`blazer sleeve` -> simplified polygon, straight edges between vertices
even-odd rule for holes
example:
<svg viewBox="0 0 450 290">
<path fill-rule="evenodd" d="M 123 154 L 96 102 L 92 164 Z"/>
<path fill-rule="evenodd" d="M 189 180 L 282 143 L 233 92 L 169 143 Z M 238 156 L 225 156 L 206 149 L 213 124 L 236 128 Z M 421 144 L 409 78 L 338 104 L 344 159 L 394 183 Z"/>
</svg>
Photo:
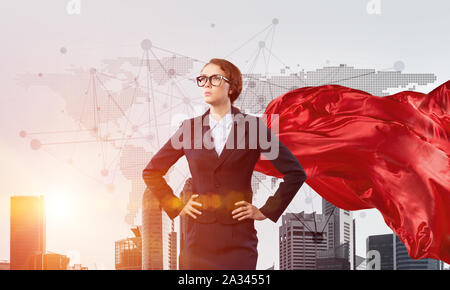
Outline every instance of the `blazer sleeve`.
<svg viewBox="0 0 450 290">
<path fill-rule="evenodd" d="M 165 175 L 172 165 L 176 163 L 178 159 L 184 155 L 184 151 L 182 146 L 173 146 L 173 144 L 182 144 L 183 140 L 183 122 L 177 130 L 154 156 L 153 156 L 148 164 L 143 171 L 142 176 L 146 185 L 150 191 L 159 201 L 160 205 L 171 219 L 173 219 L 180 213 L 184 206 L 184 204 L 181 199 L 174 195 L 172 188 L 169 186 L 164 178 Z"/>
<path fill-rule="evenodd" d="M 275 158 L 270 160 L 270 161 L 278 171 L 284 175 L 283 180 L 280 184 L 274 195 L 269 197 L 264 205 L 259 210 L 268 218 L 274 222 L 276 222 L 283 213 L 307 178 L 305 171 L 295 156 L 291 152 L 265 124 L 263 123 L 260 128 L 268 131 L 266 136 L 270 136 L 269 148 L 263 150 L 259 145 L 258 148 L 262 154 L 271 151 L 271 146 L 279 146 L 278 154 Z"/>
</svg>

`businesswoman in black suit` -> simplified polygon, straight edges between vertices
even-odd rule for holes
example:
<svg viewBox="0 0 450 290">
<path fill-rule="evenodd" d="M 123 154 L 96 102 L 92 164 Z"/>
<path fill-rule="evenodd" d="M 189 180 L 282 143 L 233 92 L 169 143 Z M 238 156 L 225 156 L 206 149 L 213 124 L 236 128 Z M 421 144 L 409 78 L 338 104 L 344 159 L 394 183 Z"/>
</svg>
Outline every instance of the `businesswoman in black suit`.
<svg viewBox="0 0 450 290">
<path fill-rule="evenodd" d="M 183 252 L 183 269 L 256 269 L 257 257 L 257 233 L 254 226 L 254 221 L 268 218 L 275 223 L 291 201 L 306 179 L 306 173 L 297 159 L 277 137 L 266 127 L 261 118 L 243 113 L 233 104 L 242 91 L 242 77 L 238 68 L 229 61 L 222 59 L 212 59 L 203 68 L 197 80 L 198 86 L 202 88 L 204 100 L 210 107 L 203 115 L 183 121 L 178 130 L 152 158 L 143 171 L 143 178 L 149 190 L 157 199 L 162 207 L 172 220 L 180 214 L 187 223 L 187 231 Z M 252 204 L 252 195 L 251 180 L 254 167 L 261 154 L 273 156 L 269 159 L 276 169 L 285 175 L 274 195 L 270 197 L 262 207 L 258 208 Z M 186 203 L 177 197 L 164 178 L 168 170 L 182 155 L 186 156 L 192 177 L 192 193 Z"/>
</svg>

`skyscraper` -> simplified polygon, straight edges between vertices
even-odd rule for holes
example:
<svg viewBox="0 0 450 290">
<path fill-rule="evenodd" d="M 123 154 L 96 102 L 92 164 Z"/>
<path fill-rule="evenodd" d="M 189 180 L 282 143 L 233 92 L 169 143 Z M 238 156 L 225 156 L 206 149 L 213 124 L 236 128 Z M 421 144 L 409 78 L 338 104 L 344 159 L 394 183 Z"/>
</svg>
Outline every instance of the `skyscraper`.
<svg viewBox="0 0 450 290">
<path fill-rule="evenodd" d="M 147 188 L 143 196 L 142 205 L 142 270 L 162 270 L 163 268 L 162 230 L 163 216 L 157 198 L 151 194 L 150 190 Z"/>
<path fill-rule="evenodd" d="M 393 245 L 394 259 L 394 269 L 401 270 L 443 270 L 443 262 L 438 260 L 428 258 L 420 259 L 412 259 L 409 255 L 407 251 L 406 247 L 401 241 L 397 235 L 392 234 L 394 246 Z"/>
<path fill-rule="evenodd" d="M 187 217 L 180 216 L 180 246 L 179 265 L 179 269 L 184 269 L 184 246 L 187 233 L 187 224 L 186 219 Z M 192 178 L 188 178 L 185 183 L 182 192 L 180 193 L 180 197 L 183 202 L 187 203 L 192 193 Z"/>
<path fill-rule="evenodd" d="M 393 243 L 393 234 L 383 234 L 381 235 L 374 235 L 367 237 L 366 241 L 367 261 L 367 269 L 370 270 L 378 269 L 383 270 L 394 270 Z"/>
<path fill-rule="evenodd" d="M 427 258 L 423 259 L 412 259 L 409 255 L 405 246 L 395 234 L 385 234 L 383 235 L 379 235 L 369 236 L 366 241 L 367 245 L 367 269 L 369 270 L 373 269 L 388 270 L 439 270 L 443 269 L 443 264 L 441 261 Z"/>
<path fill-rule="evenodd" d="M 303 212 L 296 214 L 292 213 L 288 213 L 282 216 L 282 224 L 279 228 L 280 262 L 280 270 L 307 269 L 316 269 L 316 254 L 320 251 L 324 251 L 328 249 L 327 237 L 326 228 L 325 230 L 326 221 L 323 215 L 314 213 L 310 214 L 306 214 Z"/>
<path fill-rule="evenodd" d="M 330 248 L 324 251 L 318 251 L 316 254 L 316 270 L 350 270 L 350 262 L 348 258 L 349 256 L 349 247 L 348 243 L 344 243 L 338 247 Z"/>
<path fill-rule="evenodd" d="M 353 233 L 354 235 L 353 226 L 353 222 L 352 213 L 349 211 L 340 209 L 324 199 L 322 199 L 322 214 L 329 220 L 327 225 L 328 235 L 328 248 L 339 248 L 343 244 L 348 244 L 349 248 L 349 255 L 348 259 L 350 263 L 350 269 L 354 269 L 354 253 L 355 255 Z"/>
<path fill-rule="evenodd" d="M 37 254 L 41 254 L 46 252 L 46 240 L 45 217 L 45 205 L 44 196 L 11 196 L 11 203 L 10 230 L 10 270 L 31 269 L 32 257 Z"/>
<path fill-rule="evenodd" d="M 115 270 L 142 270 L 142 240 L 139 227 L 136 227 L 131 229 L 135 235 L 135 237 L 126 238 L 115 242 Z"/>
<path fill-rule="evenodd" d="M 158 200 L 147 188 L 143 195 L 142 206 L 142 266 L 144 270 L 153 270 L 176 269 L 177 245 L 176 239 L 177 241 L 176 233 L 172 230 L 174 229 L 173 222 L 161 208 Z"/>
<path fill-rule="evenodd" d="M 40 253 L 32 256 L 32 264 L 29 269 L 38 270 L 68 270 L 70 260 L 67 256 L 60 254 L 49 252 L 47 253 Z"/>
<path fill-rule="evenodd" d="M 169 270 L 177 270 L 177 232 L 174 231 L 174 224 L 173 220 L 171 225 L 172 227 L 171 233 L 170 231 L 169 236 L 169 243 L 168 247 L 169 251 Z"/>
</svg>

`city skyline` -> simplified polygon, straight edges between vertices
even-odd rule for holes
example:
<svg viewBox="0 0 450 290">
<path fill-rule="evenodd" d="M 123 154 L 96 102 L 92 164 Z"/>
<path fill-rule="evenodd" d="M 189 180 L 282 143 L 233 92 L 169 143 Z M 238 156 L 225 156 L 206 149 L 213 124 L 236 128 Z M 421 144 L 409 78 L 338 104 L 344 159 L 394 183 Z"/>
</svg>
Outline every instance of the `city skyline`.
<svg viewBox="0 0 450 290">
<path fill-rule="evenodd" d="M 146 56 L 142 46 L 151 42 L 156 57 L 149 52 L 154 93 L 160 100 L 160 113 L 176 107 L 187 117 L 202 113 L 204 104 L 191 79 L 203 62 L 213 57 L 225 57 L 236 63 L 247 77 L 247 89 L 240 105 L 243 109 L 261 109 L 272 98 L 294 86 L 317 85 L 363 75 L 371 77 L 347 80 L 349 85 L 381 96 L 401 90 L 429 91 L 448 78 L 450 65 L 447 53 L 450 49 L 448 41 L 429 46 L 446 33 L 450 22 L 445 12 L 450 8 L 448 3 L 426 5 L 418 1 L 383 2 L 381 15 L 370 15 L 366 9 L 366 1 L 350 1 L 345 4 L 330 0 L 320 4 L 301 0 L 290 8 L 268 1 L 260 1 L 257 6 L 249 3 L 231 4 L 219 14 L 210 15 L 206 5 L 193 7 L 188 3 L 178 3 L 178 10 L 166 3 L 134 3 L 84 2 L 80 14 L 68 15 L 64 3 L 26 3 L 19 1 L 8 3 L 1 21 L 6 41 L 0 50 L 6 57 L 0 72 L 5 87 L 0 102 L 1 109 L 0 154 L 3 161 L 0 172 L 5 178 L 0 196 L 0 247 L 0 260 L 9 260 L 10 213 L 9 200 L 12 195 L 48 195 L 47 248 L 69 256 L 92 269 L 115 269 L 114 242 L 130 237 L 131 224 L 140 224 L 138 208 L 139 195 L 145 192 L 134 171 L 148 161 L 157 146 L 157 137 L 161 141 L 169 135 L 177 120 L 173 115 L 165 114 L 158 121 L 158 130 L 150 130 L 155 124 L 146 122 L 148 115 L 146 99 L 148 95 Z M 282 221 L 275 224 L 264 221 L 255 223 L 260 241 L 258 269 L 279 268 L 278 228 Z M 391 233 L 376 209 L 353 212 L 356 221 L 356 255 L 365 255 L 366 238 L 371 235 Z M 321 198 L 305 184 L 285 213 L 300 212 L 321 214 Z M 262 205 L 279 181 L 255 174 L 251 185 L 259 191 L 255 196 L 255 204 Z M 81 115 L 83 103 L 78 100 L 93 100 L 93 87 L 101 99 L 99 115 L 109 119 L 98 128 L 105 129 L 97 135 L 92 129 L 95 107 L 91 102 L 85 115 Z M 170 172 L 170 184 L 179 193 L 187 171 L 186 165 L 181 162 Z M 112 101 L 108 104 L 107 91 L 117 97 L 123 92 L 120 105 L 130 111 L 120 112 Z M 158 61 L 177 68 L 175 84 L 170 83 L 174 71 L 163 71 Z M 167 223 L 165 232 L 178 231 L 179 219 L 173 224 Z M 186 96 L 190 99 L 195 110 L 188 110 L 181 104 Z M 111 21 L 106 24 L 98 15 L 107 15 Z M 103 140 L 118 137 L 114 146 Z M 139 76 L 139 87 L 132 84 L 135 76 Z M 136 90 L 136 103 L 131 102 L 134 94 L 128 87 Z M 133 142 L 142 137 L 144 145 Z M 261 76 L 265 78 L 259 82 L 252 79 Z M 423 21 L 414 21 L 420 14 Z M 171 64 L 171 55 L 177 56 Z M 427 58 L 423 55 L 426 46 Z"/>
<path fill-rule="evenodd" d="M 415 260 L 410 258 L 405 246 L 395 234 L 374 235 L 367 237 L 367 257 L 353 256 L 355 244 L 351 243 L 353 237 L 346 226 L 345 218 L 352 215 L 323 200 L 322 207 L 325 214 L 307 213 L 287 213 L 282 215 L 282 224 L 279 229 L 280 270 L 397 270 L 419 269 L 426 270 L 442 270 L 446 269 L 442 261 L 430 259 L 423 259 Z M 48 251 L 45 246 L 46 241 L 45 228 L 46 215 L 45 210 L 45 200 L 43 195 L 35 196 L 11 196 L 11 261 L 4 260 L 0 264 L 0 270 L 88 270 L 88 267 L 73 262 L 69 266 L 70 258 L 64 255 Z M 156 207 L 150 208 L 149 215 L 152 228 L 147 234 L 152 247 L 146 250 L 150 255 L 145 256 L 142 245 L 141 234 L 141 226 L 129 229 L 134 233 L 134 237 L 124 238 L 115 242 L 115 270 L 168 269 L 177 270 L 181 262 L 177 255 L 170 258 L 171 246 L 163 251 L 163 243 L 155 241 L 163 240 L 162 219 L 154 220 L 155 216 L 164 216 L 156 201 L 148 201 Z M 176 241 L 177 234 L 174 230 L 172 221 L 172 242 Z M 189 190 L 189 181 L 182 192 Z M 162 263 L 168 258 L 171 264 Z M 183 236 L 183 228 L 178 232 Z M 147 258 L 145 267 L 142 261 Z M 273 266 L 267 269 L 275 269 Z M 358 260 L 356 265 L 352 264 Z"/>
<path fill-rule="evenodd" d="M 47 206 L 44 195 L 35 196 L 31 195 L 25 196 L 21 196 L 15 195 L 10 197 L 10 213 L 10 261 L 4 261 L 2 269 L 13 270 L 83 270 L 87 270 L 88 268 L 74 262 L 70 263 L 70 257 L 47 250 L 46 245 L 46 210 Z"/>
</svg>

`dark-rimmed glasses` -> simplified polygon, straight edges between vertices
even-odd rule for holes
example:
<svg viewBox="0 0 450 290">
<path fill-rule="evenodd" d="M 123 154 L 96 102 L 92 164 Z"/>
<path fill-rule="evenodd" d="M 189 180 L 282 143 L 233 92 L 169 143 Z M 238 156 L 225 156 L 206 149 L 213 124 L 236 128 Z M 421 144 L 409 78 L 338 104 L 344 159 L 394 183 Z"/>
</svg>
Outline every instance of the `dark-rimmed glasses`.
<svg viewBox="0 0 450 290">
<path fill-rule="evenodd" d="M 206 85 L 208 79 L 212 86 L 220 86 L 222 79 L 229 83 L 230 82 L 227 78 L 223 76 L 218 74 L 215 74 L 210 76 L 209 77 L 204 75 L 199 76 L 196 78 L 197 84 L 200 87 L 202 87 Z"/>
</svg>

